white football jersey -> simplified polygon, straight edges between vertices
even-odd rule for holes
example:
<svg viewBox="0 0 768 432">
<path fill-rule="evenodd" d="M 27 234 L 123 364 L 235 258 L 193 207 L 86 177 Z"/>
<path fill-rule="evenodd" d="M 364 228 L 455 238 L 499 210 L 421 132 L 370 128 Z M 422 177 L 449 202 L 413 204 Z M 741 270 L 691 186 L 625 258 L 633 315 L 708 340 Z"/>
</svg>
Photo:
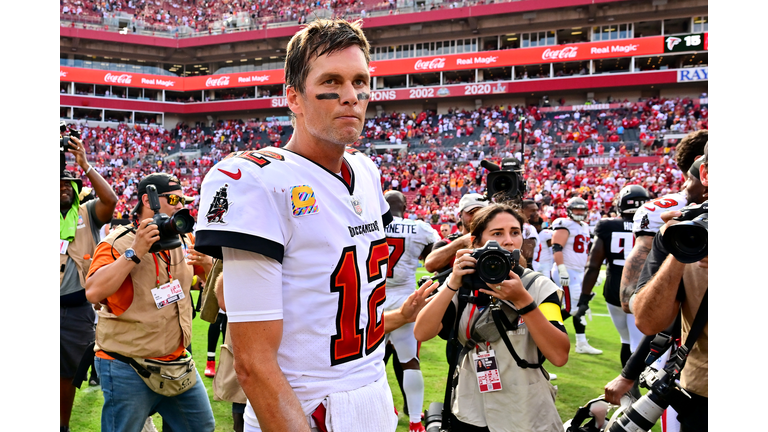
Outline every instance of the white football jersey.
<svg viewBox="0 0 768 432">
<path fill-rule="evenodd" d="M 540 242 L 536 228 L 527 222 L 523 224 L 522 235 L 524 240 L 533 239 L 534 241 L 533 255 L 534 259 Z"/>
<path fill-rule="evenodd" d="M 367 156 L 353 149 L 347 149 L 340 176 L 297 154 L 281 148 L 233 153 L 213 167 L 203 180 L 195 249 L 221 259 L 223 247 L 252 251 L 281 262 L 283 334 L 277 357 L 280 367 L 300 401 L 327 397 L 331 393 L 356 389 L 374 382 L 384 376 L 384 328 L 382 318 L 389 250 L 383 231 L 391 219 L 388 205 L 383 197 L 379 172 Z M 260 286 L 251 286 L 252 296 L 261 296 Z"/>
<path fill-rule="evenodd" d="M 646 235 L 654 236 L 665 223 L 661 218 L 661 214 L 668 211 L 678 210 L 687 205 L 687 198 L 684 192 L 669 194 L 657 199 L 648 202 L 636 210 L 633 220 L 633 226 L 632 230 L 635 236 Z"/>
<path fill-rule="evenodd" d="M 557 218 L 552 225 L 553 230 L 563 229 L 567 229 L 569 233 L 568 239 L 565 245 L 563 245 L 563 263 L 566 268 L 583 272 L 587 261 L 591 240 L 589 226 L 583 222 L 578 222 L 568 218 Z"/>
<path fill-rule="evenodd" d="M 544 229 L 538 233 L 539 243 L 535 251 L 534 258 L 534 262 L 545 263 L 549 263 L 553 262 L 553 258 L 551 246 L 547 246 L 547 241 L 552 239 L 552 230 L 548 229 Z M 546 272 L 542 271 L 544 274 L 548 274 L 550 269 L 546 269 Z"/>
<path fill-rule="evenodd" d="M 416 288 L 415 273 L 419 266 L 419 258 L 426 245 L 433 244 L 440 240 L 440 236 L 432 226 L 422 221 L 406 219 L 395 216 L 392 222 L 385 228 L 386 240 L 389 246 L 389 262 L 387 268 L 387 291 L 402 289 L 412 291 Z"/>
</svg>

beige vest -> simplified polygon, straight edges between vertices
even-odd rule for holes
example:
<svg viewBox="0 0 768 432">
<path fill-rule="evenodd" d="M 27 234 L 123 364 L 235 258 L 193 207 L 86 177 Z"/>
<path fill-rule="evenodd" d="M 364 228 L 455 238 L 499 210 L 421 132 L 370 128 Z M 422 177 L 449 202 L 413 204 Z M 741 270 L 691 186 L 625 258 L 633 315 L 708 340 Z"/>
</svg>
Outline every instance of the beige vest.
<svg viewBox="0 0 768 432">
<path fill-rule="evenodd" d="M 63 255 L 60 254 L 60 286 L 63 281 L 64 273 L 64 267 L 68 261 L 67 257 L 71 257 L 77 268 L 81 286 L 85 288 L 85 277 L 90 267 L 91 261 L 96 248 L 96 244 L 91 233 L 91 223 L 87 209 L 85 205 L 81 205 L 78 209 L 78 223 L 74 241 L 70 243 L 67 249 L 67 253 Z M 79 222 L 82 217 L 82 223 Z"/>
<path fill-rule="evenodd" d="M 539 369 L 523 369 L 518 366 L 503 341 L 500 339 L 489 346 L 495 351 L 502 387 L 501 391 L 480 394 L 472 356 L 473 350 L 463 358 L 458 368 L 458 384 L 453 394 L 452 411 L 460 421 L 479 427 L 487 426 L 491 432 L 561 432 L 563 423 L 556 409 L 555 400 L 557 391 Z M 527 327 L 523 322 L 516 331 L 508 331 L 507 334 L 518 356 L 530 362 L 538 362 L 538 349 Z M 557 293 L 560 298 L 562 291 L 547 276 L 540 276 L 531 286 L 528 291 L 538 305 L 553 293 Z M 467 342 L 466 330 L 470 323 L 469 317 L 472 305 L 465 308 L 460 321 L 458 339 L 464 346 Z M 535 272 L 526 268 L 523 278 L 524 285 Z"/>
<path fill-rule="evenodd" d="M 192 303 L 190 299 L 190 288 L 193 275 L 192 267 L 185 262 L 182 247 L 170 251 L 171 263 L 171 276 L 179 280 L 185 297 L 173 304 L 158 309 L 151 292 L 156 286 L 156 268 L 153 254 L 148 253 L 140 257 L 141 263 L 135 266 L 130 274 L 134 290 L 133 300 L 129 308 L 120 316 L 116 316 L 104 307 L 98 312 L 99 318 L 96 330 L 96 350 L 115 352 L 129 357 L 154 358 L 169 355 L 181 345 L 188 346 L 190 342 L 192 313 Z M 132 244 L 136 234 L 128 233 L 116 241 L 114 240 L 128 228 L 122 226 L 108 235 L 102 242 L 113 244 L 115 256 L 120 257 Z M 160 286 L 169 282 L 167 266 L 158 255 Z"/>
<path fill-rule="evenodd" d="M 683 388 L 700 396 L 708 397 L 708 324 L 706 324 L 689 354 L 681 375 L 681 384 Z M 682 305 L 682 343 L 686 342 L 688 334 L 702 300 L 704 293 L 708 286 L 708 270 L 699 268 L 696 264 L 687 264 L 683 276 L 686 297 Z"/>
</svg>

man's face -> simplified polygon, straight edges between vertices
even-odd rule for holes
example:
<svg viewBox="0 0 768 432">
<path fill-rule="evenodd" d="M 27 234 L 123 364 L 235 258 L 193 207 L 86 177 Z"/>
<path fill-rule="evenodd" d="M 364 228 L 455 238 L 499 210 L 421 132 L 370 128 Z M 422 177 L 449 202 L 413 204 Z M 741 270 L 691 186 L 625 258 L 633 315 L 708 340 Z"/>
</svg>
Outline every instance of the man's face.
<svg viewBox="0 0 768 432">
<path fill-rule="evenodd" d="M 528 222 L 528 223 L 532 223 L 539 220 L 538 212 L 538 208 L 537 205 L 532 203 L 528 205 L 523 209 L 523 213 L 525 218 Z"/>
<path fill-rule="evenodd" d="M 297 128 L 302 123 L 312 140 L 320 143 L 343 147 L 353 143 L 358 139 L 364 125 L 364 119 L 370 95 L 370 79 L 369 70 L 362 52 L 358 46 L 350 46 L 344 50 L 312 59 L 306 81 L 304 94 L 299 94 L 290 86 L 287 95 L 289 107 L 297 117 Z"/>
<path fill-rule="evenodd" d="M 462 211 L 461 216 L 463 230 L 466 234 L 470 232 L 470 224 L 474 217 L 474 214 L 482 207 L 475 207 L 468 210 Z"/>
<path fill-rule="evenodd" d="M 693 203 L 700 204 L 707 199 L 703 196 L 708 192 L 708 188 L 702 184 L 702 182 L 694 176 L 690 175 L 688 179 L 685 184 L 685 194 L 689 204 Z"/>
<path fill-rule="evenodd" d="M 65 180 L 60 180 L 60 206 L 71 206 L 74 201 L 74 190 L 71 184 L 71 181 Z"/>
<path fill-rule="evenodd" d="M 174 207 L 174 205 L 169 205 L 167 195 L 177 195 L 180 197 L 183 195 L 181 190 L 175 190 L 159 194 L 160 212 L 170 216 L 177 211 L 183 208 L 180 200 Z M 149 206 L 149 200 L 148 195 L 144 194 L 142 197 L 143 202 L 148 215 L 147 217 L 152 217 L 152 211 Z M 173 182 L 169 182 L 169 185 L 173 186 L 177 184 Z"/>
<path fill-rule="evenodd" d="M 442 225 L 441 228 L 441 233 L 444 238 L 450 234 L 450 229 L 448 225 Z"/>
</svg>

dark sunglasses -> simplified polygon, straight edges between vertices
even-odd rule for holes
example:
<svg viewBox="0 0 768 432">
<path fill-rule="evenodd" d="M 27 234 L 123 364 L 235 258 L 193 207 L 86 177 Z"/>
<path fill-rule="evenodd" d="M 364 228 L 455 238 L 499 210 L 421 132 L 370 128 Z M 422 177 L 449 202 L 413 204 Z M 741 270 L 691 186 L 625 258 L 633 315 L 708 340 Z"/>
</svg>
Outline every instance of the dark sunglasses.
<svg viewBox="0 0 768 432">
<path fill-rule="evenodd" d="M 182 206 L 186 204 L 186 199 L 182 196 L 181 196 L 174 194 L 161 194 L 157 196 L 166 198 L 169 205 L 174 206 L 181 202 Z"/>
</svg>

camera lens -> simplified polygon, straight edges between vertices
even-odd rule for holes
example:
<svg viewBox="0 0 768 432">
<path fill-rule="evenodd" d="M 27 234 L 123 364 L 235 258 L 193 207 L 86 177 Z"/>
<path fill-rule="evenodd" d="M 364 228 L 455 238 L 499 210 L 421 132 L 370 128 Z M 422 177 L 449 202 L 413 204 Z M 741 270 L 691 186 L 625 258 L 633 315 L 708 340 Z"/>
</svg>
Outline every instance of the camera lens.
<svg viewBox="0 0 768 432">
<path fill-rule="evenodd" d="M 693 263 L 702 259 L 708 255 L 708 230 L 701 222 L 695 220 L 693 221 L 686 221 L 669 227 L 665 233 L 662 239 L 664 245 L 677 260 L 683 263 Z"/>
<path fill-rule="evenodd" d="M 194 219 L 189 213 L 189 209 L 181 209 L 172 215 L 169 228 L 170 228 L 178 234 L 182 234 L 192 232 L 194 224 Z"/>
<path fill-rule="evenodd" d="M 507 176 L 500 176 L 493 180 L 492 186 L 493 190 L 506 192 L 512 190 L 514 187 L 511 177 Z"/>
<path fill-rule="evenodd" d="M 478 275 L 484 282 L 492 284 L 497 284 L 502 282 L 507 279 L 510 268 L 509 264 L 503 256 L 495 253 L 487 253 L 477 262 Z"/>
</svg>

